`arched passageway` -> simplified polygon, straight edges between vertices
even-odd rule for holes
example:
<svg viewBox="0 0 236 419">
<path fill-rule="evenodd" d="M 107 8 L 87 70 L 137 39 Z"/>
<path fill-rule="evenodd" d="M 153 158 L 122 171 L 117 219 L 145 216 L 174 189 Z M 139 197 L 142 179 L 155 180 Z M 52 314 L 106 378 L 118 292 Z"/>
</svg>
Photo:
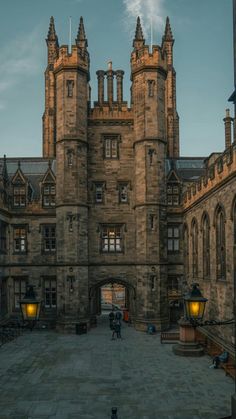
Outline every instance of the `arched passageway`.
<svg viewBox="0 0 236 419">
<path fill-rule="evenodd" d="M 136 297 L 136 291 L 134 287 L 123 279 L 115 278 L 108 278 L 90 286 L 89 290 L 90 308 L 90 317 L 92 322 L 95 321 L 95 317 L 107 311 L 108 313 L 112 308 L 121 310 L 126 309 L 129 311 L 129 316 L 132 322 L 134 320 L 136 311 L 136 307 L 135 303 Z"/>
</svg>

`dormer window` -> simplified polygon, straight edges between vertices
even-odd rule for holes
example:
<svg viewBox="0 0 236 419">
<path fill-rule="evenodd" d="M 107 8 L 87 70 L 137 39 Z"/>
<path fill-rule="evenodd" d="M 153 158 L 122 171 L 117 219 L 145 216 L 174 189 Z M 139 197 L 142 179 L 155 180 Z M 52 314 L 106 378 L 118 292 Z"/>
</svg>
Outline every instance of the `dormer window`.
<svg viewBox="0 0 236 419">
<path fill-rule="evenodd" d="M 21 185 L 15 185 L 13 188 L 13 206 L 16 207 L 25 207 L 26 205 L 26 190 L 25 186 Z"/>
<path fill-rule="evenodd" d="M 43 207 L 50 208 L 55 207 L 55 197 L 56 193 L 55 186 L 54 184 L 47 184 L 43 186 Z"/>
</svg>

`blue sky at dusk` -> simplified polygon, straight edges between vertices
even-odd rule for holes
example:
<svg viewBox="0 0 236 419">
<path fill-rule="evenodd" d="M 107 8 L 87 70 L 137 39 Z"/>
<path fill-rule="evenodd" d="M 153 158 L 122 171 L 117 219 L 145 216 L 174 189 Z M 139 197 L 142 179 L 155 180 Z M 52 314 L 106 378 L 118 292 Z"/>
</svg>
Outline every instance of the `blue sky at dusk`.
<svg viewBox="0 0 236 419">
<path fill-rule="evenodd" d="M 69 30 L 69 16 L 72 15 L 72 36 L 73 42 L 76 35 L 80 16 L 83 15 L 91 62 L 91 75 L 92 99 L 96 100 L 97 96 L 96 69 L 106 69 L 108 60 L 112 60 L 114 69 L 121 69 L 125 70 L 124 91 L 124 100 L 130 100 L 130 56 L 137 15 L 140 15 L 145 34 L 146 44 L 150 43 L 151 16 L 153 23 L 153 44 L 160 44 L 164 28 L 165 17 L 169 16 L 175 41 L 174 50 L 174 64 L 177 74 L 177 106 L 180 119 L 180 133 L 181 155 L 206 156 L 213 151 L 222 151 L 224 147 L 224 124 L 225 108 L 232 107 L 227 100 L 233 90 L 232 0 L 47 0 L 0 0 L 1 9 L 0 22 L 0 155 L 16 156 L 42 156 L 42 116 L 44 109 L 44 75 L 47 54 L 45 40 L 48 30 L 50 16 L 54 15 L 59 44 L 68 44 Z"/>
</svg>

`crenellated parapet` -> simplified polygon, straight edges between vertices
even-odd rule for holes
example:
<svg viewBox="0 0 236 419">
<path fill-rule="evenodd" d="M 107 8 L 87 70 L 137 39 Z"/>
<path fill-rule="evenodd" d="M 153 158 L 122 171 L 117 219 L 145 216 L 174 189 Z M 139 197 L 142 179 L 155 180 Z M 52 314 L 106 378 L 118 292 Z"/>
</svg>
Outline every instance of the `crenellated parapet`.
<svg viewBox="0 0 236 419">
<path fill-rule="evenodd" d="M 197 181 L 189 185 L 183 195 L 183 208 L 186 209 L 190 207 L 206 196 L 209 193 L 228 182 L 232 178 L 236 177 L 236 144 L 235 142 L 214 160 L 211 155 L 206 162 L 206 168 L 205 175 L 200 177 Z"/>
<path fill-rule="evenodd" d="M 53 69 L 55 73 L 61 70 L 66 68 L 71 69 L 76 69 L 84 71 L 88 73 L 88 81 L 89 79 L 89 55 L 87 51 L 83 51 L 76 45 L 72 45 L 71 49 L 71 53 L 69 50 L 69 46 L 67 45 L 62 45 L 59 49 L 58 58 L 54 61 L 53 68 Z"/>
<path fill-rule="evenodd" d="M 132 51 L 131 58 L 131 80 L 133 80 L 133 76 L 138 72 L 142 71 L 145 69 L 153 70 L 156 71 L 156 70 L 164 74 L 166 78 L 168 69 L 167 62 L 167 57 L 159 45 L 153 45 L 151 52 L 148 45 L 143 45 L 140 49 Z"/>
</svg>

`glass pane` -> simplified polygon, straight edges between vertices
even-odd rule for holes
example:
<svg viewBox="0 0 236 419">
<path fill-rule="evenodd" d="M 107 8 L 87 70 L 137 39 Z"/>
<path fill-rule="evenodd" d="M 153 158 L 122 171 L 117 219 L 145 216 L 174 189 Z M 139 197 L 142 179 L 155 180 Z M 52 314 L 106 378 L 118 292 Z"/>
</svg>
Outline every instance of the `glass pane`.
<svg viewBox="0 0 236 419">
<path fill-rule="evenodd" d="M 179 240 L 174 240 L 174 251 L 178 251 L 179 249 Z"/>
<path fill-rule="evenodd" d="M 168 228 L 168 237 L 172 237 L 173 235 L 173 229 L 172 228 Z"/>
<path fill-rule="evenodd" d="M 172 240 L 168 240 L 168 250 L 171 250 L 169 251 L 173 250 L 173 241 Z"/>
<path fill-rule="evenodd" d="M 180 228 L 176 227 L 174 229 L 174 237 L 179 237 L 179 229 Z"/>
</svg>

